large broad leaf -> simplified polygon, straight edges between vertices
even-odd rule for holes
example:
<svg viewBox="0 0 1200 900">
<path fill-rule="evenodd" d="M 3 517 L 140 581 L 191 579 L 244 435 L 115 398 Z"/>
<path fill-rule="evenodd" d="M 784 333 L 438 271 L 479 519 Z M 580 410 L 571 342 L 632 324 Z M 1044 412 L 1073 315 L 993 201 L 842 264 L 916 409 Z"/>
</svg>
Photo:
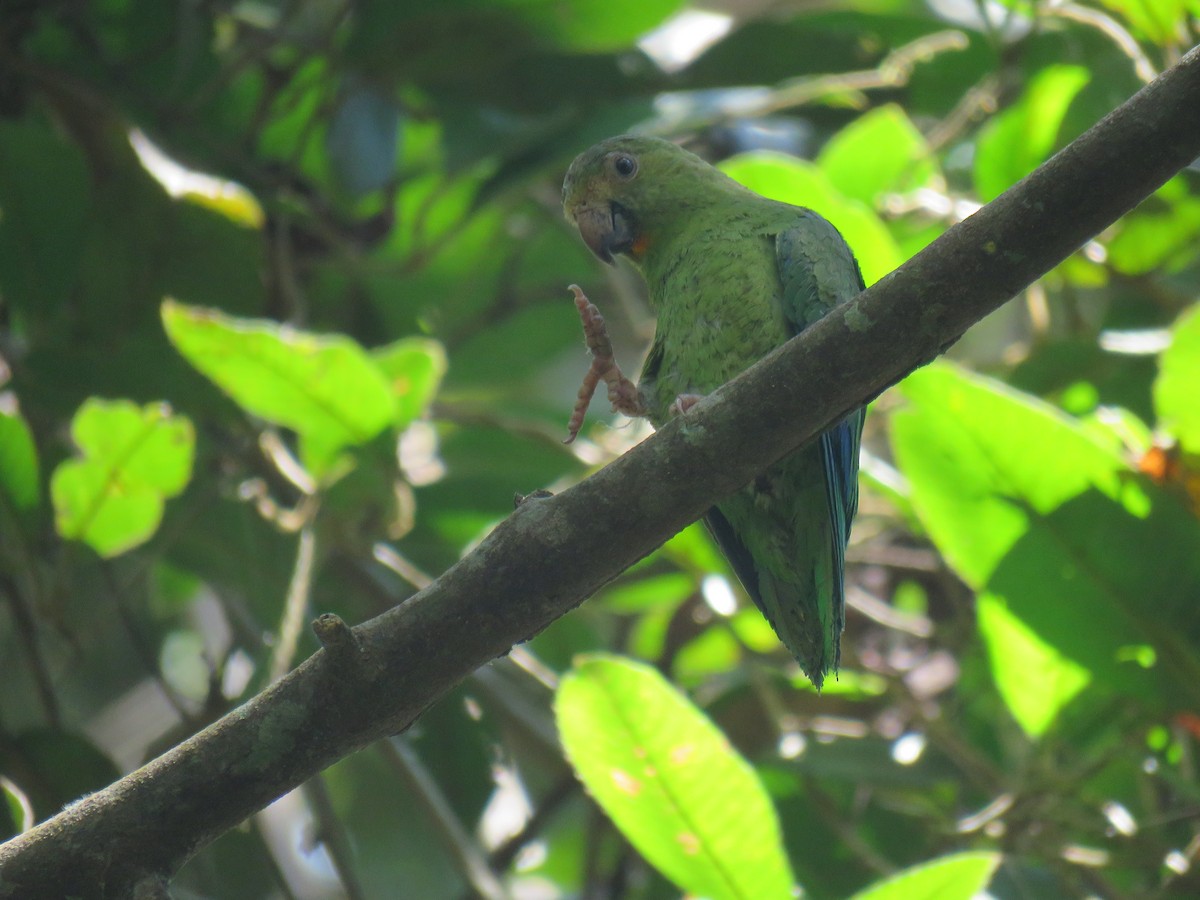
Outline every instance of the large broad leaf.
<svg viewBox="0 0 1200 900">
<path fill-rule="evenodd" d="M 1174 435 L 1186 451 L 1192 454 L 1200 454 L 1200 305 L 1179 319 L 1173 329 L 1171 345 L 1162 355 L 1159 375 L 1154 386 L 1154 401 L 1160 425 Z"/>
<path fill-rule="evenodd" d="M 983 591 L 977 596 L 976 609 L 978 628 L 988 648 L 994 678 L 1011 713 L 1028 735 L 1035 737 L 1044 734 L 1064 708 L 1092 682 L 1091 674 L 1086 667 L 1075 662 L 1025 623 L 1009 607 L 1004 598 L 990 591 Z"/>
<path fill-rule="evenodd" d="M 1001 854 L 990 852 L 968 852 L 944 857 L 905 870 L 854 895 L 852 900 L 972 900 L 984 891 L 1002 860 Z"/>
<path fill-rule="evenodd" d="M 51 478 L 51 490 L 58 531 L 64 537 L 85 542 L 103 556 L 113 557 L 150 539 L 162 519 L 164 500 L 180 493 L 190 480 L 194 447 L 194 429 L 188 418 L 173 414 L 168 404 L 149 404 L 142 408 L 128 400 L 108 401 L 92 398 L 85 402 L 72 420 L 72 437 L 81 455 L 60 464 Z"/>
<path fill-rule="evenodd" d="M 813 209 L 829 220 L 841 233 L 859 260 L 866 283 L 871 284 L 900 265 L 904 261 L 894 239 L 878 215 L 863 202 L 847 197 L 834 187 L 827 176 L 813 163 L 776 153 L 756 152 L 735 157 L 723 163 L 719 168 L 736 180 L 765 197 Z"/>
<path fill-rule="evenodd" d="M 396 419 L 397 399 L 384 373 L 361 346 L 346 336 L 316 335 L 270 321 L 239 319 L 211 310 L 190 307 L 168 300 L 163 304 L 163 320 L 169 338 L 182 355 L 234 399 L 246 411 L 275 424 L 293 429 L 315 451 L 305 461 L 323 470 L 340 448 L 366 443 Z"/>
<path fill-rule="evenodd" d="M 976 150 L 974 172 L 977 193 L 982 200 L 990 201 L 1031 172 L 1049 156 L 1054 148 L 1062 121 L 1074 97 L 1088 82 L 1090 75 L 1084 67 L 1059 65 L 1044 68 L 1031 81 L 1023 97 L 989 122 L 980 136 Z"/>
<path fill-rule="evenodd" d="M 18 509 L 30 509 L 38 505 L 39 468 L 36 449 L 29 427 L 20 414 L 0 409 L 0 495 Z"/>
<path fill-rule="evenodd" d="M 1041 402 L 988 380 L 940 363 L 913 374 L 901 386 L 911 405 L 893 418 L 893 443 L 898 463 L 911 484 L 913 508 L 937 546 L 962 577 L 983 594 L 979 620 L 996 682 L 1014 715 L 1030 734 L 1040 734 L 1089 679 L 1155 708 L 1196 700 L 1200 663 L 1187 635 L 1196 636 L 1198 622 L 1191 599 L 1200 588 L 1200 530 L 1177 502 L 1138 480 L 1111 443 Z"/>
<path fill-rule="evenodd" d="M 901 107 L 889 104 L 872 110 L 839 131 L 822 149 L 817 161 L 819 168 L 845 197 L 873 205 L 887 192 L 906 192 L 927 185 L 937 172 L 926 140 Z"/>
<path fill-rule="evenodd" d="M 792 897 L 793 876 L 783 851 L 777 816 L 753 768 L 732 750 L 715 726 L 651 667 L 612 657 L 592 657 L 582 660 L 560 685 L 555 703 L 558 726 L 569 759 L 588 790 L 640 853 L 687 893 L 715 900 L 773 900 Z"/>
</svg>

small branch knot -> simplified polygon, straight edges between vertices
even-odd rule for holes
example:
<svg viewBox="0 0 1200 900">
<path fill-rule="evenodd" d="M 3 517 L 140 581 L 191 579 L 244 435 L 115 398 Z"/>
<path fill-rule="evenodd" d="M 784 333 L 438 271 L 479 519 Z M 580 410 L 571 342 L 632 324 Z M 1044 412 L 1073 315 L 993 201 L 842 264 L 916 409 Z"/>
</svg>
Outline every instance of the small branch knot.
<svg viewBox="0 0 1200 900">
<path fill-rule="evenodd" d="M 528 501 L 544 499 L 552 497 L 553 493 L 546 489 L 538 489 L 528 494 L 524 495 L 519 493 L 514 493 L 514 509 L 519 508 Z"/>
<path fill-rule="evenodd" d="M 361 677 L 366 655 L 365 650 L 354 630 L 337 615 L 332 613 L 323 613 L 313 621 L 311 626 L 314 633 L 329 657 L 330 664 L 344 675 L 353 675 Z"/>
</svg>

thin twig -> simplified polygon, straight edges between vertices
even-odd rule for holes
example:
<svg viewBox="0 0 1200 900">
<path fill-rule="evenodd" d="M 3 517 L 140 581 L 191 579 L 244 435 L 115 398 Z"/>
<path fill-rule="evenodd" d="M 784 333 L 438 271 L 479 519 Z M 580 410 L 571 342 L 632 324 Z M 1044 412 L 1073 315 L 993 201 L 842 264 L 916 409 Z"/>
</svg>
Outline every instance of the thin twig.
<svg viewBox="0 0 1200 900">
<path fill-rule="evenodd" d="M 1111 16 L 1099 10 L 1067 2 L 1049 2 L 1041 10 L 1043 15 L 1058 17 L 1080 23 L 1098 30 L 1112 41 L 1132 62 L 1137 77 L 1145 83 L 1149 83 L 1159 74 L 1134 37 Z"/>
<path fill-rule="evenodd" d="M 461 823 L 440 787 L 405 738 L 397 736 L 378 744 L 381 753 L 423 806 L 429 819 L 435 826 L 446 848 L 454 858 L 465 879 L 478 896 L 484 900 L 506 900 L 510 896 L 499 878 L 490 866 L 486 856 Z"/>
<path fill-rule="evenodd" d="M 312 525 L 304 526 L 299 535 L 296 561 L 286 597 L 284 611 L 278 630 L 277 641 L 270 660 L 269 677 L 272 682 L 282 677 L 291 667 L 304 626 L 311 588 L 315 550 L 315 537 Z"/>
<path fill-rule="evenodd" d="M 381 541 L 372 545 L 372 555 L 374 559 L 397 575 L 417 590 L 421 590 L 429 586 L 435 580 L 388 544 Z"/>
<path fill-rule="evenodd" d="M 355 872 L 353 849 L 345 828 L 335 811 L 329 793 L 324 774 L 319 774 L 304 785 L 303 792 L 318 823 L 318 839 L 325 845 L 348 900 L 365 900 L 368 896 Z"/>
</svg>

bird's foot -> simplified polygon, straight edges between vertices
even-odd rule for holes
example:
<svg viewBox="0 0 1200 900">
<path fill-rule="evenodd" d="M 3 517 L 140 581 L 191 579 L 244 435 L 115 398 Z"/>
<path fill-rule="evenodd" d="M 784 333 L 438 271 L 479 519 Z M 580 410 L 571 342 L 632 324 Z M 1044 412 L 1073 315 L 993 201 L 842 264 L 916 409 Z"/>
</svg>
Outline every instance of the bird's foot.
<svg viewBox="0 0 1200 900">
<path fill-rule="evenodd" d="M 589 403 L 601 381 L 606 383 L 613 411 L 632 417 L 645 416 L 647 410 L 636 385 L 623 375 L 615 359 L 603 316 L 577 285 L 570 285 L 583 326 L 586 344 L 592 356 L 592 363 L 583 380 L 568 426 L 568 436 L 563 443 L 570 444 L 575 440 L 582 426 Z"/>
<path fill-rule="evenodd" d="M 696 394 L 679 394 L 669 407 L 669 411 L 672 416 L 683 415 L 705 397 L 704 395 Z"/>
</svg>

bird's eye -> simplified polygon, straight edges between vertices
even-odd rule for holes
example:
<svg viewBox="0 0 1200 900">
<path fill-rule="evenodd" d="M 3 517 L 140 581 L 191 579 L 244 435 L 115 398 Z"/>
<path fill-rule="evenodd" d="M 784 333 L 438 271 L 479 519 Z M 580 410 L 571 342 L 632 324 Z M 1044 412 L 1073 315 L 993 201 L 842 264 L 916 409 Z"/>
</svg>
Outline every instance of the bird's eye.
<svg viewBox="0 0 1200 900">
<path fill-rule="evenodd" d="M 637 171 L 637 162 L 633 157 L 621 154 L 614 157 L 613 162 L 613 167 L 618 176 L 625 179 L 633 178 Z"/>
</svg>

